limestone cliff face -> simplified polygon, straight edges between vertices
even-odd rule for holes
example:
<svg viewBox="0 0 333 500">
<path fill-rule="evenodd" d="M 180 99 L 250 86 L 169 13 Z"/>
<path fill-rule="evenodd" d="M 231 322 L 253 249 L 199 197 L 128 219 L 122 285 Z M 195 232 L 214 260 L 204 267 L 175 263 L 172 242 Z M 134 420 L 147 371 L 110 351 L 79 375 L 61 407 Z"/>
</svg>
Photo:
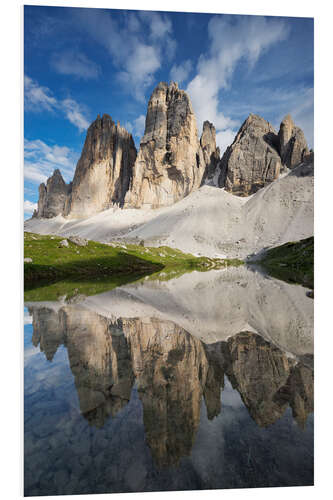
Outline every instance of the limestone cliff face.
<svg viewBox="0 0 333 500">
<path fill-rule="evenodd" d="M 313 155 L 309 154 L 308 147 L 302 130 L 295 125 L 290 115 L 286 116 L 281 123 L 278 135 L 268 122 L 259 116 L 251 114 L 242 125 L 233 142 L 226 150 L 219 164 L 221 171 L 219 178 L 219 186 L 238 196 L 248 196 L 278 178 L 279 174 L 286 168 L 292 168 L 302 163 L 308 163 L 313 160 Z"/>
<path fill-rule="evenodd" d="M 303 131 L 298 127 L 296 127 L 290 115 L 287 115 L 281 123 L 278 136 L 279 140 L 279 149 L 283 165 L 286 165 L 288 168 L 292 168 L 298 165 L 305 160 L 309 152 L 305 137 Z"/>
<path fill-rule="evenodd" d="M 51 218 L 63 213 L 71 188 L 71 184 L 67 185 L 62 176 L 59 169 L 56 169 L 51 177 L 47 181 L 46 186 L 43 182 L 39 187 L 39 196 L 37 213 L 34 216 L 46 218 Z"/>
<path fill-rule="evenodd" d="M 169 84 L 162 82 L 154 90 L 149 101 L 146 119 L 145 133 L 141 141 L 140 148 L 134 168 L 129 190 L 125 198 L 125 207 L 139 208 L 143 207 L 156 208 L 171 205 L 185 197 L 200 186 L 205 170 L 205 163 L 199 141 L 195 116 L 192 107 L 189 96 L 173 82 Z"/>
<path fill-rule="evenodd" d="M 259 189 L 278 178 L 281 168 L 281 159 L 278 152 L 278 137 L 273 127 L 265 120 L 259 116 L 251 114 L 242 125 L 231 146 L 228 147 L 224 154 L 220 163 L 221 173 L 219 179 L 219 186 L 224 187 L 228 191 L 239 196 L 248 196 L 254 193 Z"/>
<path fill-rule="evenodd" d="M 109 115 L 104 114 L 102 118 L 98 115 L 97 119 L 91 124 L 88 130 L 82 153 L 77 165 L 74 177 L 71 195 L 64 214 L 74 217 L 85 217 L 109 208 L 114 204 L 122 206 L 132 175 L 132 171 L 136 156 L 136 148 L 131 134 L 118 124 L 115 124 Z"/>
<path fill-rule="evenodd" d="M 215 176 L 220 159 L 220 151 L 216 144 L 216 131 L 214 125 L 208 121 L 205 121 L 203 125 L 203 129 L 200 141 L 206 167 L 204 178 L 206 182 L 212 181 Z"/>
</svg>

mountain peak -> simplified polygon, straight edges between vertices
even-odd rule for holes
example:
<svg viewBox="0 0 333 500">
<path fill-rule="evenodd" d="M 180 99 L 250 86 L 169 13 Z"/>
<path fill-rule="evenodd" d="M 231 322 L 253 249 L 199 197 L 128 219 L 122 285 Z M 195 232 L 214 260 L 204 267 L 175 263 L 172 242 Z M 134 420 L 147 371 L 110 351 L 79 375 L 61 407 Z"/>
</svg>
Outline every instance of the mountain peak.
<svg viewBox="0 0 333 500">
<path fill-rule="evenodd" d="M 149 100 L 146 121 L 145 133 L 141 141 L 139 153 L 134 167 L 133 176 L 125 201 L 125 206 L 138 208 L 143 207 L 155 208 L 170 205 L 183 198 L 199 187 L 202 181 L 205 169 L 205 163 L 199 141 L 196 122 L 189 96 L 185 91 L 179 89 L 175 82 L 170 83 L 160 82 L 153 91 Z"/>
<path fill-rule="evenodd" d="M 249 196 L 267 184 L 277 179 L 280 173 L 281 165 L 281 160 L 277 150 L 278 137 L 274 128 L 263 118 L 258 115 L 251 113 L 243 123 L 238 132 L 231 146 L 228 147 L 223 156 L 220 164 L 221 172 L 219 179 L 219 185 L 234 194 L 241 196 Z"/>
<path fill-rule="evenodd" d="M 303 131 L 299 127 L 295 126 L 294 122 L 290 114 L 286 115 L 281 123 L 278 136 L 279 140 L 279 149 L 282 161 L 283 164 L 289 168 L 292 168 L 300 164 L 309 152 L 306 140 Z"/>
</svg>

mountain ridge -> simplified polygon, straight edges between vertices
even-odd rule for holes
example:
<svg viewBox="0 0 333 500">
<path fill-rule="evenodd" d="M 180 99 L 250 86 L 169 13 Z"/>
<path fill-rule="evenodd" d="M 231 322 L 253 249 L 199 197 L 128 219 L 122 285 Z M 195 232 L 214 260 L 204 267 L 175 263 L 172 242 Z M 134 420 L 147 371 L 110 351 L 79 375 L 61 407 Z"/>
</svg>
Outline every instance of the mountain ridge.
<svg viewBox="0 0 333 500">
<path fill-rule="evenodd" d="M 206 120 L 199 140 L 195 114 L 188 94 L 175 83 L 160 82 L 153 91 L 148 103 L 144 134 L 138 152 L 131 134 L 123 127 L 115 123 L 109 115 L 98 116 L 88 129 L 81 155 L 76 167 L 73 181 L 66 185 L 58 168 L 45 184 L 40 184 L 38 207 L 32 217 L 50 218 L 62 215 L 71 218 L 81 218 L 93 215 L 115 206 L 123 208 L 159 208 L 172 205 L 206 184 L 217 185 L 238 196 L 248 196 L 277 179 L 280 174 L 301 164 L 310 154 L 301 128 L 296 127 L 290 115 L 284 117 L 278 133 L 263 117 L 252 114 L 244 121 L 233 141 L 220 159 L 220 151 L 216 144 L 216 131 L 214 125 Z"/>
</svg>

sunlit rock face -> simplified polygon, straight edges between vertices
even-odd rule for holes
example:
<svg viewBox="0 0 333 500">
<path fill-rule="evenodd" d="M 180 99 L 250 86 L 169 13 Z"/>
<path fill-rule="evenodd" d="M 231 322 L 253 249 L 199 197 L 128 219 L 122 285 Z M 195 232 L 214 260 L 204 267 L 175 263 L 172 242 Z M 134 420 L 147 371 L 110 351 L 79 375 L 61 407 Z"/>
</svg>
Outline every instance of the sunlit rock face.
<svg viewBox="0 0 333 500">
<path fill-rule="evenodd" d="M 157 208 L 171 205 L 185 197 L 201 185 L 206 166 L 198 137 L 196 120 L 190 99 L 186 92 L 179 89 L 177 84 L 173 82 L 169 84 L 161 81 L 154 90 L 150 98 L 146 117 L 145 132 L 140 144 L 140 149 L 136 160 L 130 185 L 125 201 L 125 208 Z"/>
<path fill-rule="evenodd" d="M 123 127 L 119 123 L 115 124 L 109 115 L 104 114 L 101 119 L 100 115 L 89 127 L 81 156 L 77 164 L 73 181 L 72 191 L 64 214 L 74 217 L 85 217 L 109 208 L 114 204 L 122 206 L 132 175 L 132 171 L 136 156 L 136 148 L 131 134 Z"/>
<path fill-rule="evenodd" d="M 289 168 L 293 168 L 301 163 L 306 159 L 309 152 L 306 140 L 303 131 L 295 125 L 290 115 L 288 114 L 281 123 L 278 135 L 279 141 L 279 147 L 282 163 Z"/>
<path fill-rule="evenodd" d="M 237 134 L 232 145 L 228 147 L 223 156 L 220 164 L 221 172 L 219 179 L 219 186 L 236 195 L 241 196 L 248 196 L 254 193 L 266 185 L 277 179 L 280 173 L 281 165 L 281 159 L 278 152 L 278 137 L 275 130 L 268 122 L 258 115 L 250 114 L 242 125 Z"/>
<path fill-rule="evenodd" d="M 65 209 L 71 190 L 71 184 L 66 184 L 59 170 L 57 168 L 49 179 L 48 177 L 46 185 L 43 182 L 39 187 L 39 195 L 37 212 L 34 213 L 34 216 L 45 218 L 51 218 L 64 213 Z"/>
</svg>

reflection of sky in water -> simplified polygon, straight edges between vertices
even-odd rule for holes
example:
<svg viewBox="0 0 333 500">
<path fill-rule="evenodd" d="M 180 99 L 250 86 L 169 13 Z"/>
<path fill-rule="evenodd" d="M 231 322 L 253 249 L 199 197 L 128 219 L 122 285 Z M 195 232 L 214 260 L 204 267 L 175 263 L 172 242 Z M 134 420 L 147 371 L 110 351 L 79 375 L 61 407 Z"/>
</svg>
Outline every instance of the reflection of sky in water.
<svg viewBox="0 0 333 500">
<path fill-rule="evenodd" d="M 182 340 L 176 348 L 170 344 L 163 353 L 153 337 L 145 338 L 150 327 L 149 320 L 145 320 L 147 330 L 143 330 L 139 320 L 114 324 L 91 311 L 92 323 L 79 328 L 74 316 L 68 308 L 66 318 L 59 316 L 61 325 L 67 325 L 67 335 L 54 347 L 47 336 L 48 311 L 44 311 L 44 335 L 32 344 L 33 326 L 30 321 L 25 322 L 25 495 L 42 494 L 73 494 L 86 493 L 270 486 L 305 485 L 313 483 L 313 415 L 308 414 L 304 430 L 294 420 L 290 406 L 283 400 L 292 396 L 283 392 L 277 405 L 253 400 L 253 386 L 243 379 L 242 364 L 237 365 L 238 358 L 245 348 L 241 342 L 233 367 L 237 389 L 232 386 L 228 375 L 224 374 L 220 382 L 224 388 L 218 390 L 218 366 L 228 355 L 210 359 L 202 343 L 171 323 L 157 320 L 153 330 L 167 328 L 169 340 L 175 334 Z M 112 333 L 111 360 L 118 368 L 119 381 L 110 388 L 110 400 L 100 412 L 94 409 L 102 392 L 106 391 L 104 378 L 87 366 L 100 347 L 94 337 L 84 337 L 90 332 L 97 332 L 102 326 Z M 273 359 L 273 371 L 289 364 L 283 353 L 259 342 L 258 353 L 268 348 L 267 359 Z M 207 415 L 207 404 L 216 407 L 216 387 L 222 410 L 210 421 Z M 122 333 L 122 328 L 131 332 L 131 356 L 127 359 L 124 353 L 125 338 Z M 272 411 L 274 423 L 262 428 L 255 422 L 257 410 L 259 421 Z M 209 379 L 211 392 L 207 393 L 194 383 Z M 298 396 L 298 371 L 288 388 Z M 49 349 L 54 357 L 50 362 L 41 350 Z M 241 396 L 241 392 L 252 408 L 253 419 Z M 188 387 L 188 401 L 182 392 L 184 386 Z M 158 385 L 162 376 L 166 378 L 166 385 Z M 148 352 L 148 357 L 140 359 L 141 351 Z M 57 316 L 52 315 L 52 329 Z M 92 409 L 83 414 L 82 407 Z M 195 410 L 198 395 L 198 416 Z M 276 421 L 273 413 L 278 410 Z"/>
</svg>

